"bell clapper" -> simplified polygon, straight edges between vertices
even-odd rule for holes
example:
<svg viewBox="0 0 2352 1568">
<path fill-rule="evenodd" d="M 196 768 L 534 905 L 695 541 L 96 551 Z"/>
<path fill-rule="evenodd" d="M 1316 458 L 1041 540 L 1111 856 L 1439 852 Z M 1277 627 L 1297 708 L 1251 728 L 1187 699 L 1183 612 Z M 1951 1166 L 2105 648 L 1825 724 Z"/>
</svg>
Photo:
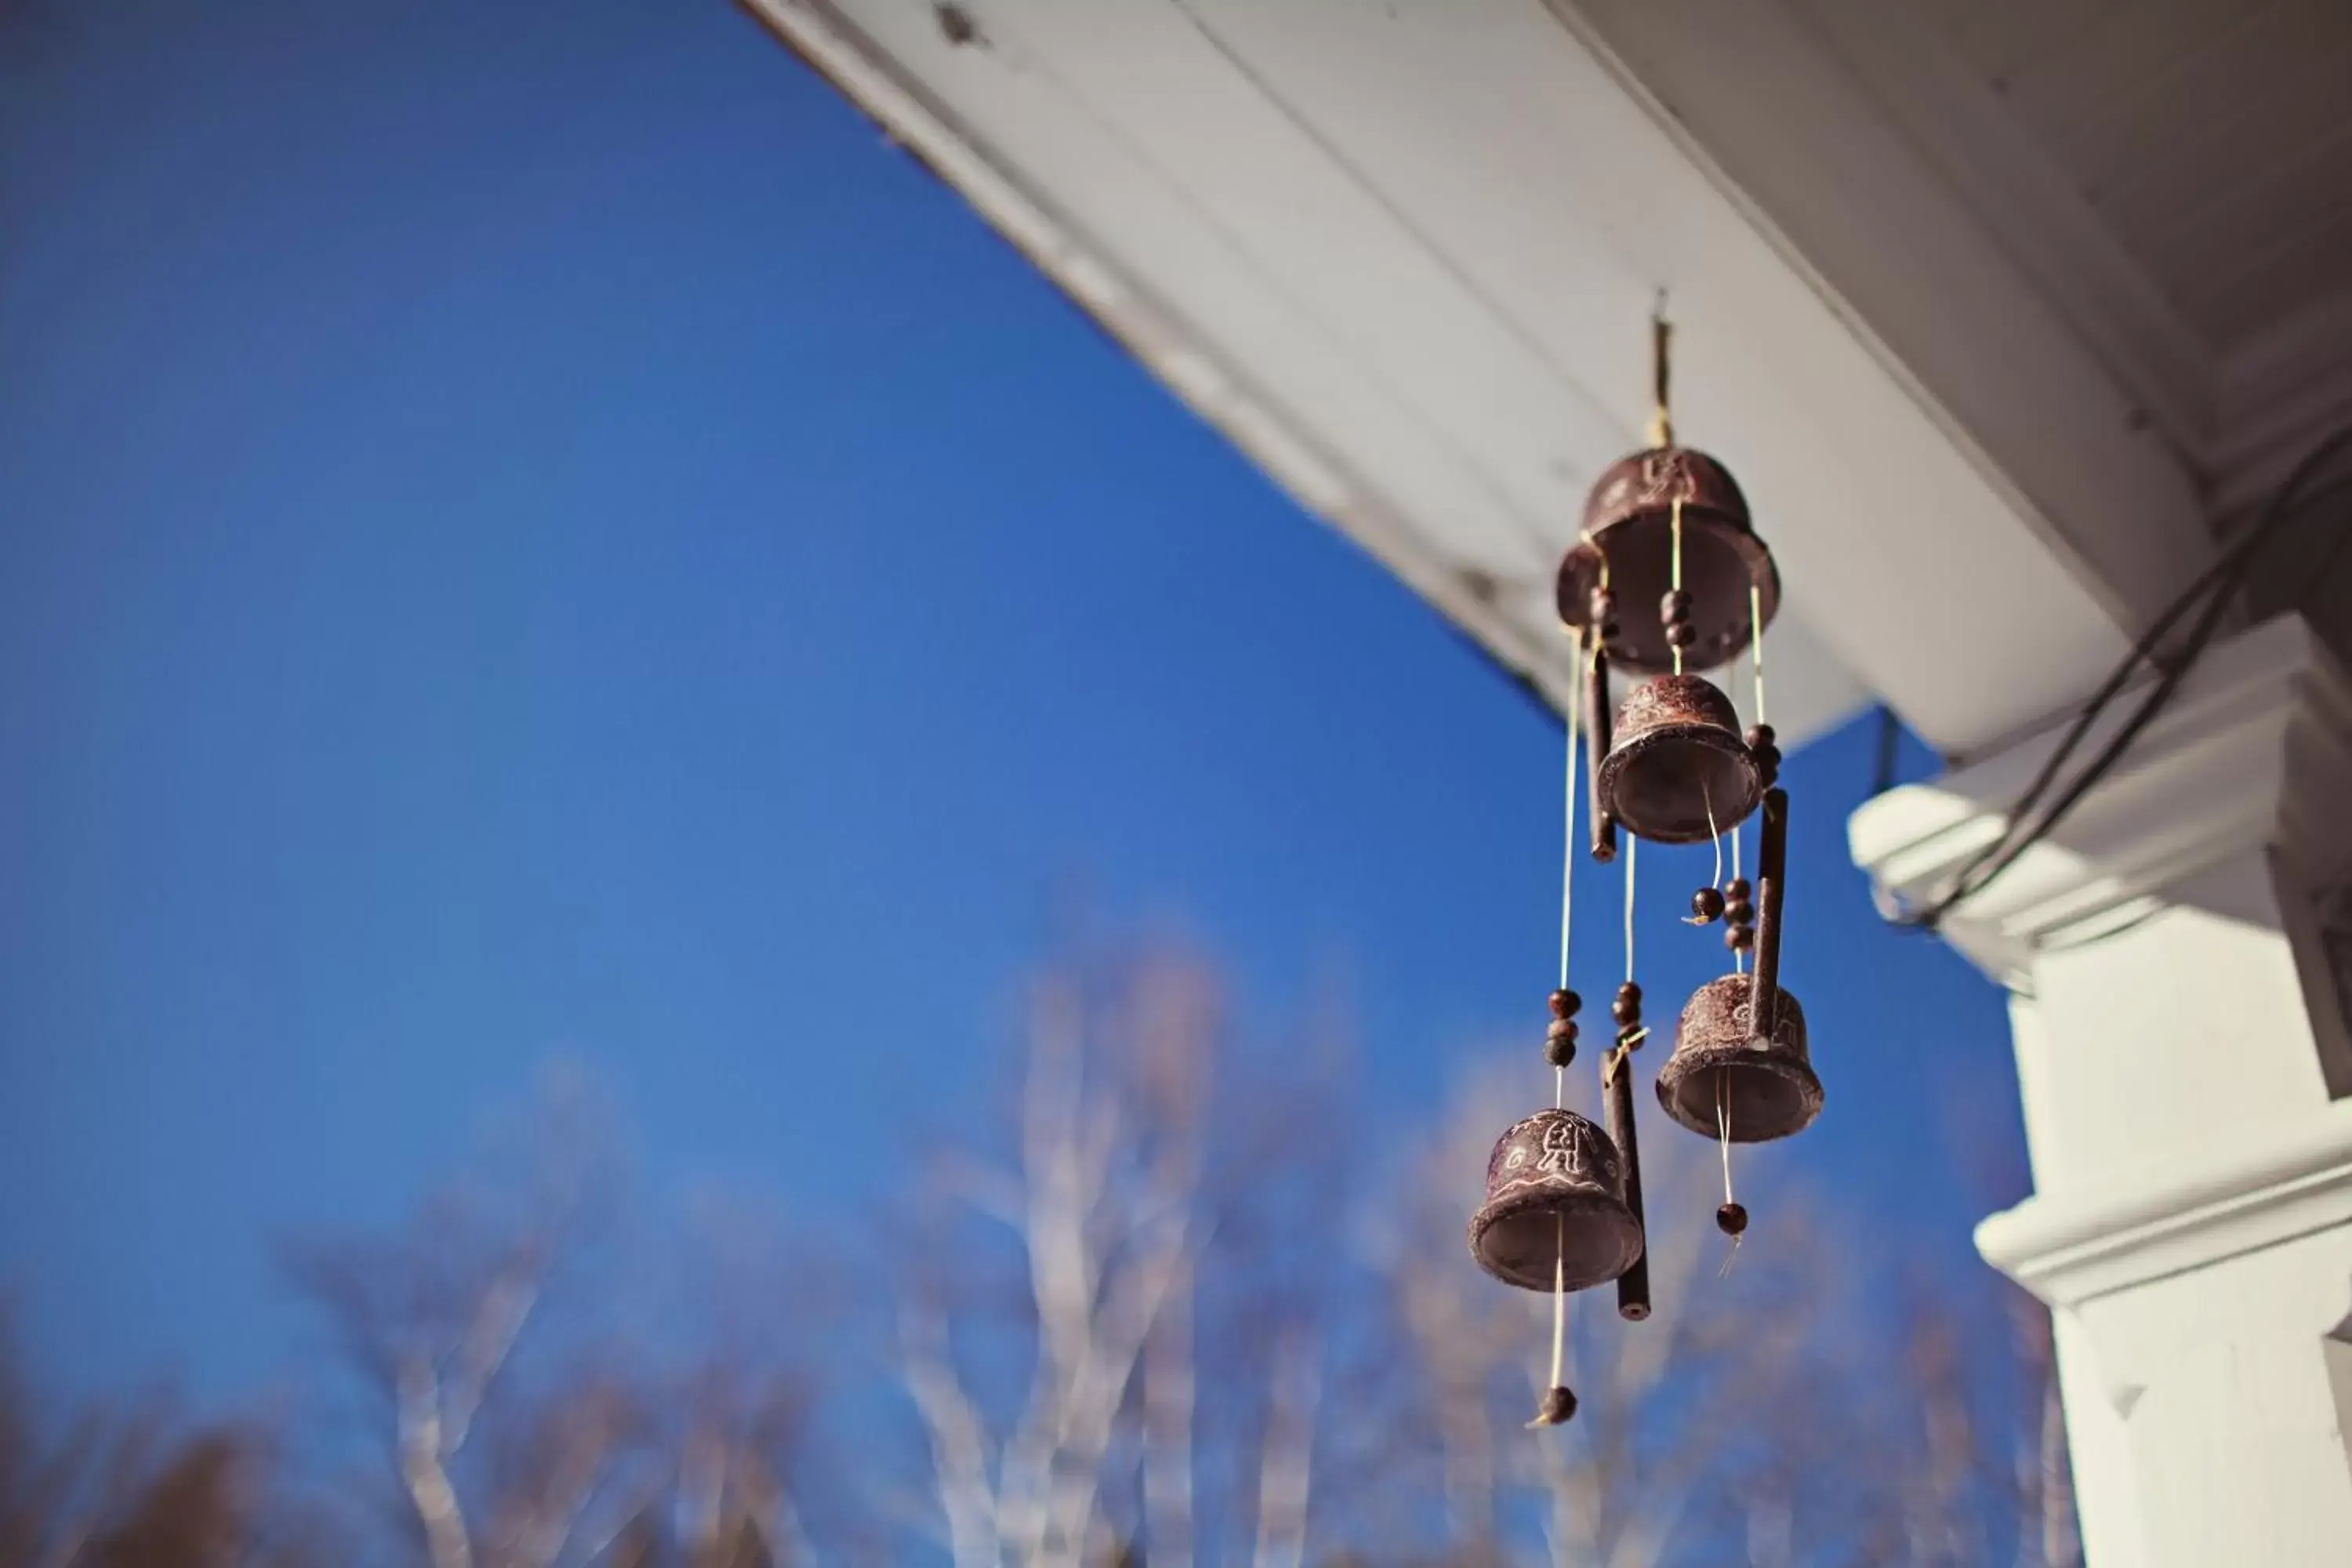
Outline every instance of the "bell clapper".
<svg viewBox="0 0 2352 1568">
<path fill-rule="evenodd" d="M 1529 1430 L 1565 1424 L 1572 1418 L 1578 1407 L 1578 1402 L 1574 1394 L 1564 1385 L 1554 1384 L 1545 1394 L 1537 1417 L 1526 1425 Z"/>
<path fill-rule="evenodd" d="M 1717 1277 L 1727 1275 L 1738 1253 L 1748 1219 L 1748 1212 L 1734 1197 L 1729 1153 L 1728 1121 L 1728 1073 L 1718 1068 L 1715 1075 L 1718 1141 L 1721 1156 L 1725 1200 L 1717 1214 L 1717 1227 L 1730 1239 L 1731 1245 Z"/>
<path fill-rule="evenodd" d="M 1565 1273 L 1566 1242 L 1564 1215 L 1555 1215 L 1557 1252 L 1550 1371 L 1548 1389 L 1535 1418 L 1527 1425 L 1529 1430 L 1563 1424 L 1573 1415 L 1577 1401 L 1562 1381 L 1563 1373 L 1567 1292 Z"/>
<path fill-rule="evenodd" d="M 1727 904 L 1722 891 L 1723 877 L 1723 837 L 1713 810 L 1711 795 L 1703 792 L 1715 864 L 1710 882 L 1695 892 L 1692 901 L 1693 914 L 1684 922 L 1702 927 L 1721 917 Z"/>
</svg>

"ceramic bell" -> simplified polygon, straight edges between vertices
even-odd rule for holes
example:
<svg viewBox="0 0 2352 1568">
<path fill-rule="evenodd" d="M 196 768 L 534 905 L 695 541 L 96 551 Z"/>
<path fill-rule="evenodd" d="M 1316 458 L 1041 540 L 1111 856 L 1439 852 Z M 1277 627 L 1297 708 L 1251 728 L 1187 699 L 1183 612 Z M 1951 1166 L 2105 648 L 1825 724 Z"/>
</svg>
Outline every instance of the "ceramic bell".
<svg viewBox="0 0 2352 1568">
<path fill-rule="evenodd" d="M 1765 794 L 1759 869 L 1754 973 L 1722 975 L 1696 991 L 1683 1009 L 1674 1053 L 1656 1076 L 1656 1093 L 1668 1116 L 1692 1131 L 1735 1142 L 1764 1142 L 1791 1135 L 1810 1125 L 1822 1110 L 1824 1090 L 1811 1062 L 1806 1025 L 1801 1005 L 1779 983 L 1786 863 L 1788 795 L 1776 787 Z"/>
<path fill-rule="evenodd" d="M 1694 993 L 1683 1010 L 1673 1056 L 1658 1071 L 1655 1092 L 1667 1115 L 1683 1126 L 1711 1138 L 1718 1135 L 1718 1094 L 1722 1110 L 1721 1134 L 1733 1142 L 1764 1142 L 1790 1136 L 1810 1125 L 1822 1109 L 1823 1089 L 1811 1064 L 1804 1014 L 1793 996 L 1775 986 L 1770 993 L 1771 1016 L 1769 1030 L 1756 1027 L 1750 1003 L 1757 975 L 1734 973 L 1718 977 Z"/>
<path fill-rule="evenodd" d="M 1604 471 L 1588 496 L 1581 539 L 1564 556 L 1556 581 L 1556 605 L 1562 622 L 1573 629 L 1591 625 L 1595 590 L 1606 585 L 1618 602 L 1630 606 L 1655 604 L 1675 585 L 1674 507 L 1681 502 L 1681 590 L 1689 594 L 1691 637 L 1684 650 L 1685 668 L 1707 669 L 1727 661 L 1748 644 L 1755 608 L 1768 625 L 1777 610 L 1780 583 L 1770 552 L 1754 531 L 1747 502 L 1727 469 L 1706 453 L 1667 444 L 1624 458 Z M 1605 645 L 1618 668 L 1639 673 L 1664 673 L 1675 667 L 1665 626 L 1640 613 L 1619 617 Z"/>
<path fill-rule="evenodd" d="M 1616 1148 L 1602 1129 L 1574 1112 L 1553 1108 L 1525 1119 L 1506 1131 L 1490 1156 L 1486 1199 L 1469 1224 L 1469 1247 L 1482 1268 L 1505 1282 L 1532 1290 L 1582 1289 L 1617 1279 L 1643 1254 L 1643 1232 L 1624 1201 L 1624 1173 Z"/>
<path fill-rule="evenodd" d="M 1743 821 L 1757 805 L 1763 782 L 1728 698 L 1704 678 L 1688 674 L 1660 676 L 1635 688 L 1618 713 L 1596 775 L 1598 801 L 1612 819 L 1642 839 L 1670 844 L 1703 842 Z"/>
</svg>

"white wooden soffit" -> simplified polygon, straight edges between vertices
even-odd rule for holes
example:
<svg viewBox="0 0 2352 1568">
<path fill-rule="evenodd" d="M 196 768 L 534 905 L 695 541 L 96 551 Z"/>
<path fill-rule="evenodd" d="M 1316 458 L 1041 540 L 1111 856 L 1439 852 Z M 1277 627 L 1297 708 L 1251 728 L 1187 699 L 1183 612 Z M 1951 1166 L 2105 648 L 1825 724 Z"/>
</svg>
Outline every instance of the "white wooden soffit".
<svg viewBox="0 0 2352 1568">
<path fill-rule="evenodd" d="M 1569 658 L 1549 607 L 1549 577 L 1597 470 L 1637 443 L 1646 389 L 1647 311 L 1663 287 L 1678 326 L 1675 396 L 1679 433 L 1734 465 L 1782 566 L 1788 607 L 1772 636 L 1773 719 L 1793 740 L 1833 721 L 1876 692 L 1939 748 L 1963 752 L 2009 734 L 2095 685 L 2163 584 L 2196 567 L 2161 475 L 2053 522 L 1978 440 L 1569 11 L 1522 0 L 744 0 L 788 42 L 926 160 L 1174 390 L 1291 489 L 1558 702 L 1570 689 Z M 1971 310 L 1932 290 L 1899 304 L 1959 319 L 1939 342 L 1984 342 L 1970 407 L 2026 423 L 2115 414 L 2114 385 L 2070 337 L 2022 359 Z M 2116 548 L 2127 525 L 2156 566 Z"/>
</svg>

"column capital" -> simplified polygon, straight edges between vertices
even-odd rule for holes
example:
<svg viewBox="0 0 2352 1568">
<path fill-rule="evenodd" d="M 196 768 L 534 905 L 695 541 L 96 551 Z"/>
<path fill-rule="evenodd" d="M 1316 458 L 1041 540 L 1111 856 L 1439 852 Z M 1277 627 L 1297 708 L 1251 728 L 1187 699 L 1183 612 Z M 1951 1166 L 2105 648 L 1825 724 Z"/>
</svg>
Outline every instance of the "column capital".
<svg viewBox="0 0 2352 1568">
<path fill-rule="evenodd" d="M 2207 1162 L 2185 1162 L 2172 1172 L 2129 1171 L 2032 1199 L 1982 1221 L 1976 1231 L 1976 1246 L 1988 1262 L 2053 1308 L 2070 1308 L 2152 1281 L 2179 1276 L 2249 1252 L 2352 1224 L 2352 1106 L 2337 1102 L 2266 1142 L 2237 1144 Z"/>
<path fill-rule="evenodd" d="M 2210 649 L 2115 768 L 2078 803 L 2055 831 L 1941 923 L 1942 935 L 1986 973 L 2013 989 L 2029 989 L 2035 954 L 2138 919 L 2163 905 L 2167 888 L 2231 854 L 2266 847 L 2285 852 L 2307 887 L 2329 887 L 2352 873 L 2352 680 L 2304 621 L 2291 615 L 2264 623 Z M 1932 782 L 1896 788 L 1867 803 L 1849 818 L 1849 849 L 1884 904 L 1917 906 L 1931 902 L 1960 864 L 2007 829 L 2010 807 L 2058 745 L 2072 715 L 2065 715 Z M 2075 763 L 2097 753 L 2157 678 L 2148 674 L 2127 689 L 2075 750 Z"/>
</svg>

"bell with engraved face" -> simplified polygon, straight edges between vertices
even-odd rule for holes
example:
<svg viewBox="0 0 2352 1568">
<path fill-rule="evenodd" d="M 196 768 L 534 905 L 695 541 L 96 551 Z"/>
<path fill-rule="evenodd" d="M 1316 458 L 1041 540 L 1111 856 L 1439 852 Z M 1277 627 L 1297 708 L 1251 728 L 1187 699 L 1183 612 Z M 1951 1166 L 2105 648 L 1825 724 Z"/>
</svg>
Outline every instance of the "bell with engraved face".
<svg viewBox="0 0 2352 1568">
<path fill-rule="evenodd" d="M 1505 1132 L 1490 1156 L 1486 1199 L 1469 1223 L 1469 1247 L 1483 1269 L 1509 1284 L 1531 1290 L 1581 1290 L 1617 1279 L 1643 1255 L 1643 1231 L 1625 1202 L 1624 1174 L 1616 1146 L 1597 1124 L 1565 1109 L 1551 1109 L 1526 1118 Z"/>
</svg>

